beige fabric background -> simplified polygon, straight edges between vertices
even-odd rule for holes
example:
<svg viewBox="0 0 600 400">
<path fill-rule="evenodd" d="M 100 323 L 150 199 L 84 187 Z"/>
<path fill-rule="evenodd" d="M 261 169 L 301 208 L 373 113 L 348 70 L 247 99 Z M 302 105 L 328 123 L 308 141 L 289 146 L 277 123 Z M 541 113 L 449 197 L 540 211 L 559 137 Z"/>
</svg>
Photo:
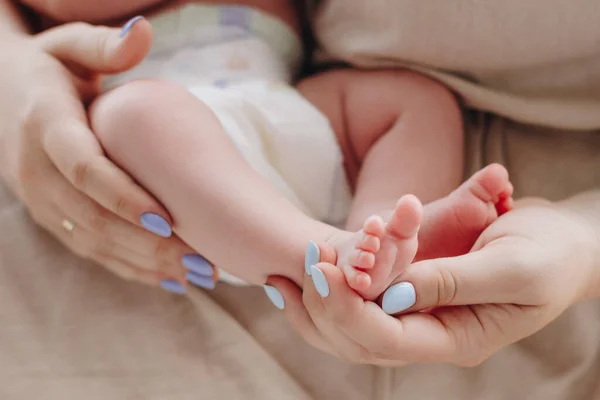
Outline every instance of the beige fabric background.
<svg viewBox="0 0 600 400">
<path fill-rule="evenodd" d="M 600 300 L 579 304 L 541 332 L 500 352 L 478 368 L 464 369 L 443 365 L 424 365 L 395 369 L 383 369 L 366 366 L 350 366 L 310 348 L 291 330 L 281 313 L 272 307 L 260 289 L 221 286 L 213 293 L 195 291 L 184 298 L 116 279 L 98 267 L 77 259 L 32 224 L 23 206 L 0 185 L 0 399 L 351 399 L 484 399 L 571 400 L 600 398 Z M 363 15 L 370 23 L 364 26 L 351 10 L 363 0 L 330 0 L 321 11 L 319 23 L 321 39 L 341 58 L 376 65 L 378 56 L 364 55 L 369 45 L 379 46 L 378 52 L 402 52 L 418 61 L 466 70 L 474 66 L 486 43 L 474 26 L 470 33 L 453 39 L 452 30 L 438 32 L 443 44 L 432 50 L 436 22 L 463 20 L 475 24 L 483 19 L 469 13 L 469 8 L 488 7 L 494 10 L 486 24 L 498 25 L 493 37 L 499 32 L 514 31 L 506 17 L 491 17 L 503 9 L 498 5 L 514 6 L 518 1 L 395 1 L 398 12 L 393 14 L 392 0 L 387 5 L 390 15 L 369 8 Z M 495 160 L 507 165 L 519 195 L 541 195 L 555 200 L 600 184 L 600 136 L 598 132 L 568 131 L 530 126 L 475 111 L 465 113 L 469 171 Z M 587 21 L 596 1 L 520 0 L 531 17 L 522 23 L 530 27 L 506 44 L 506 54 L 495 61 L 508 63 L 498 76 L 511 76 L 510 47 L 523 47 L 539 28 L 537 18 L 548 8 L 556 7 L 557 15 L 569 15 L 571 31 L 579 31 L 584 24 L 592 34 L 599 20 Z M 546 122 L 559 120 L 573 128 L 598 127 L 595 113 L 585 108 L 556 105 L 546 109 Z M 508 101 L 495 102 L 494 92 L 509 92 L 509 84 L 496 91 L 489 82 L 477 89 L 488 94 L 481 108 L 505 107 L 516 120 L 532 120 L 538 114 L 522 109 L 514 89 L 510 97 L 519 107 Z M 592 47 L 589 36 L 574 36 L 552 56 L 538 39 L 532 40 L 553 65 L 580 44 Z M 411 38 L 413 52 L 401 46 L 423 19 L 407 11 L 430 4 L 428 26 Z M 581 60 L 582 72 L 571 75 L 574 88 L 578 78 L 590 77 L 590 85 L 596 85 L 597 68 Z M 386 26 L 393 15 L 416 25 L 402 35 Z M 565 84 L 565 105 L 569 99 L 588 99 L 590 104 L 598 101 L 598 93 L 587 96 Z M 364 35 L 364 48 L 356 54 L 353 45 Z M 575 15 L 562 3 L 581 8 L 581 14 Z M 456 5 L 452 10 L 432 14 L 435 7 L 452 8 L 448 4 Z M 367 35 L 366 26 L 379 30 L 380 35 Z M 570 28 L 551 23 L 552 32 Z M 497 65 L 489 59 L 488 69 Z M 600 42 L 596 36 L 596 57 Z M 381 2 L 370 0 L 372 7 Z"/>
<path fill-rule="evenodd" d="M 322 0 L 316 14 L 316 27 L 318 40 L 331 58 L 346 60 L 363 67 L 406 66 L 427 73 L 443 81 L 462 95 L 469 106 L 507 116 L 522 122 L 571 129 L 600 129 L 600 6 L 596 0 L 457 0 L 447 1 L 425 0 Z"/>
</svg>

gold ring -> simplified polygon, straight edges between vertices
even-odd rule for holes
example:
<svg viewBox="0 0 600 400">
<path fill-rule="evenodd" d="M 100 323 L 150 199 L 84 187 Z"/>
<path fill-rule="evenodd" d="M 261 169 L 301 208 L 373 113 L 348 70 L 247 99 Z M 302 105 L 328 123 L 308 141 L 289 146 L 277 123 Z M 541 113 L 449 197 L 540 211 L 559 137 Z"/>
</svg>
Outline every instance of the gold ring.
<svg viewBox="0 0 600 400">
<path fill-rule="evenodd" d="M 75 228 L 75 224 L 72 221 L 65 219 L 62 222 L 62 226 L 64 230 L 68 233 L 72 233 L 73 232 Z"/>
</svg>

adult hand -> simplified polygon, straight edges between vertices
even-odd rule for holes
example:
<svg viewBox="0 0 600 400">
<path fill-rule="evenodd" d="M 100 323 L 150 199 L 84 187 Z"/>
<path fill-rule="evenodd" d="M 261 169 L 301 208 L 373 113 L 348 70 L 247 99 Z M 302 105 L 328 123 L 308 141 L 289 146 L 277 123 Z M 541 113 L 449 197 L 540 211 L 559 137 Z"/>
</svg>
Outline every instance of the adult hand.
<svg viewBox="0 0 600 400">
<path fill-rule="evenodd" d="M 106 157 L 95 136 L 89 128 L 84 104 L 97 95 L 100 88 L 100 74 L 124 71 L 138 64 L 147 54 L 151 46 L 151 28 L 147 21 L 138 18 L 121 29 L 92 26 L 80 23 L 64 25 L 33 36 L 1 36 L 0 115 L 0 171 L 9 184 L 25 203 L 35 221 L 59 239 L 76 254 L 92 259 L 123 278 L 163 287 L 174 292 L 184 292 L 186 271 L 181 261 L 190 269 L 208 276 L 206 286 L 212 286 L 213 268 L 178 238 L 171 235 L 171 218 L 163 207 Z"/>
<path fill-rule="evenodd" d="M 477 365 L 502 347 L 535 333 L 554 319 L 575 302 L 600 295 L 600 192 L 556 204 L 531 204 L 507 213 L 491 225 L 481 236 L 470 253 L 463 256 L 422 261 L 411 265 L 383 295 L 383 308 L 390 313 L 402 312 L 406 314 L 395 317 L 386 314 L 377 304 L 365 301 L 348 287 L 340 270 L 329 263 L 320 263 L 312 271 L 312 282 L 306 277 L 303 294 L 290 282 L 282 278 L 271 278 L 266 289 L 268 295 L 281 309 L 285 304 L 285 312 L 290 321 L 310 343 L 352 362 L 394 366 L 417 362 L 446 362 L 464 366 Z"/>
</svg>

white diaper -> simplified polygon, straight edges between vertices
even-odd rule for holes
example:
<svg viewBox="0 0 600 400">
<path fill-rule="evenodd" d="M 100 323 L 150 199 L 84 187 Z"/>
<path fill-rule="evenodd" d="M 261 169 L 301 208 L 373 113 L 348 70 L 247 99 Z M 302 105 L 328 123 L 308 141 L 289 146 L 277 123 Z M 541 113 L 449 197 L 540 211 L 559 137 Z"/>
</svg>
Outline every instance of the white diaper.
<svg viewBox="0 0 600 400">
<path fill-rule="evenodd" d="M 109 77 L 105 82 L 107 89 L 138 78 L 162 78 L 182 85 L 210 107 L 218 117 L 226 133 L 249 164 L 301 210 L 313 218 L 335 225 L 341 225 L 347 216 L 351 201 L 351 194 L 343 166 L 343 157 L 334 133 L 327 118 L 292 87 L 288 84 L 298 67 L 301 53 L 299 39 L 287 26 L 275 19 L 254 9 L 238 6 L 211 6 L 191 4 L 162 15 L 151 21 L 156 39 L 150 55 L 140 66 L 126 73 Z M 233 283 L 242 283 L 222 271 L 221 279 Z"/>
</svg>

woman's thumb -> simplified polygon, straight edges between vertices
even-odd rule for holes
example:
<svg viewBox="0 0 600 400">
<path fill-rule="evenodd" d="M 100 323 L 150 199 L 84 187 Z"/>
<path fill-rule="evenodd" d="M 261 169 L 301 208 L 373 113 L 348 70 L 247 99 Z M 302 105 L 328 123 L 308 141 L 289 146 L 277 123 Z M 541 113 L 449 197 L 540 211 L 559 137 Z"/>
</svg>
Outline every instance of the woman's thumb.
<svg viewBox="0 0 600 400">
<path fill-rule="evenodd" d="M 38 34 L 36 39 L 43 49 L 62 62 L 69 64 L 75 64 L 91 72 L 104 74 L 121 72 L 129 69 L 140 63 L 147 56 L 152 44 L 152 32 L 150 24 L 142 17 L 135 17 L 129 21 L 121 28 L 111 28 L 103 26 L 95 26 L 80 22 L 61 25 Z"/>
<path fill-rule="evenodd" d="M 507 301 L 510 294 L 515 294 L 510 289 L 514 282 L 507 272 L 511 269 L 506 267 L 507 259 L 505 246 L 495 245 L 489 245 L 481 249 L 462 256 L 421 261 L 411 265 L 404 271 L 384 293 L 381 299 L 382 310 L 391 315 L 403 312 L 412 312 L 425 310 L 437 307 L 494 303 L 503 303 Z"/>
</svg>

